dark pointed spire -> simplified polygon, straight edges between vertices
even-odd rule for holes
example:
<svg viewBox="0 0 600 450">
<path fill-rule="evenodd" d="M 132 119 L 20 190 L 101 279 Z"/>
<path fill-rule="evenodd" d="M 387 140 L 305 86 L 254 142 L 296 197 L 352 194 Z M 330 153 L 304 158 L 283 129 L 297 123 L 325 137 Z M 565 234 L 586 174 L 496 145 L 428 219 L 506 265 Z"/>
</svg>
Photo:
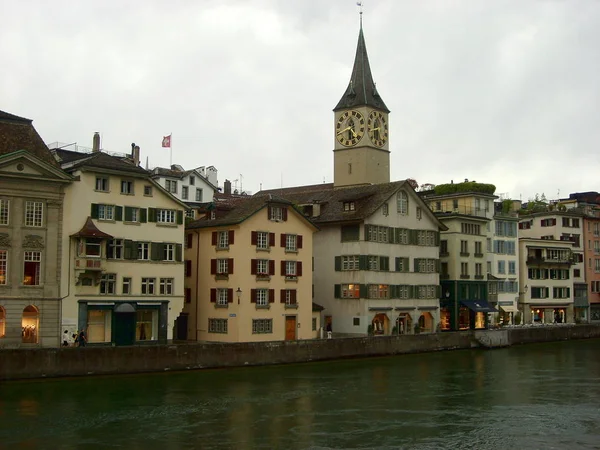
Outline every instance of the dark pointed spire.
<svg viewBox="0 0 600 450">
<path fill-rule="evenodd" d="M 351 77 L 349 84 L 344 94 L 334 109 L 334 111 L 361 106 L 370 106 L 386 112 L 390 112 L 389 111 L 376 89 L 371 72 L 362 26 L 362 13 L 361 19 L 359 35 L 355 59 Z"/>
</svg>

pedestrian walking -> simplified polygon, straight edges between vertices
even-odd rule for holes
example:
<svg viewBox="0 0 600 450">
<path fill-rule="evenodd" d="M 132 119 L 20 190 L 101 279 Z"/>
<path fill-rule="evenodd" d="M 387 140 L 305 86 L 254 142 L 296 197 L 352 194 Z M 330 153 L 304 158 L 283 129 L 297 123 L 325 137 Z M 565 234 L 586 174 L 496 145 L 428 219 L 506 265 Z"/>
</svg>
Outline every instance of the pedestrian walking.
<svg viewBox="0 0 600 450">
<path fill-rule="evenodd" d="M 326 327 L 327 335 L 327 339 L 331 339 L 332 337 L 332 327 L 331 322 L 328 322 Z"/>
</svg>

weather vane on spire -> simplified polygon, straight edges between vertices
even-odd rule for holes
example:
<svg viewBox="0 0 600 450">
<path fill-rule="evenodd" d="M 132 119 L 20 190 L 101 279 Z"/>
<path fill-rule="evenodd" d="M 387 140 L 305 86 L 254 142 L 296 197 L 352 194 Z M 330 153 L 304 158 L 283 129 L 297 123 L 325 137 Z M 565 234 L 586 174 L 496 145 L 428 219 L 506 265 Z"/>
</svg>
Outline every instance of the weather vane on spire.
<svg viewBox="0 0 600 450">
<path fill-rule="evenodd" d="M 357 1 L 356 4 L 359 8 L 360 23 L 360 27 L 362 28 L 362 24 L 363 6 L 363 2 L 361 1 Z"/>
</svg>

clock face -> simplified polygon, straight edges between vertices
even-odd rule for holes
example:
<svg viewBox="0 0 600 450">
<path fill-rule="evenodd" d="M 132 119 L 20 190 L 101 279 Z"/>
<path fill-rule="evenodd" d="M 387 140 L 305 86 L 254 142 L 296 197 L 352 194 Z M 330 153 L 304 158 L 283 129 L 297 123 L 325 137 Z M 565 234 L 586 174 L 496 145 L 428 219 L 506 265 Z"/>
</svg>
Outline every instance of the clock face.
<svg viewBox="0 0 600 450">
<path fill-rule="evenodd" d="M 351 111 L 346 111 L 341 115 L 336 124 L 336 138 L 341 145 L 348 146 L 355 146 L 362 138 L 365 131 L 365 120 L 361 113 L 353 110 Z"/>
<path fill-rule="evenodd" d="M 369 115 L 367 123 L 367 130 L 369 137 L 371 141 L 375 146 L 382 147 L 386 143 L 388 136 L 388 127 L 385 116 L 384 114 L 378 111 L 372 111 Z"/>
</svg>

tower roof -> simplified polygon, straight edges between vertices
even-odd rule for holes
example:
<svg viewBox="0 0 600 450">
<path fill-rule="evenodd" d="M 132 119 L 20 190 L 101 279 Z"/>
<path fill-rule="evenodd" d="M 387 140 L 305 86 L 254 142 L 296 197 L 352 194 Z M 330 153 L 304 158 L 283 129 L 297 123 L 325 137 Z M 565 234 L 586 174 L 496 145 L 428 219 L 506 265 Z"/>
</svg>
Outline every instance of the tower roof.
<svg viewBox="0 0 600 450">
<path fill-rule="evenodd" d="M 359 35 L 355 59 L 351 77 L 348 87 L 333 111 L 360 106 L 370 106 L 386 112 L 390 112 L 377 91 L 372 75 L 368 58 L 361 20 Z"/>
</svg>

